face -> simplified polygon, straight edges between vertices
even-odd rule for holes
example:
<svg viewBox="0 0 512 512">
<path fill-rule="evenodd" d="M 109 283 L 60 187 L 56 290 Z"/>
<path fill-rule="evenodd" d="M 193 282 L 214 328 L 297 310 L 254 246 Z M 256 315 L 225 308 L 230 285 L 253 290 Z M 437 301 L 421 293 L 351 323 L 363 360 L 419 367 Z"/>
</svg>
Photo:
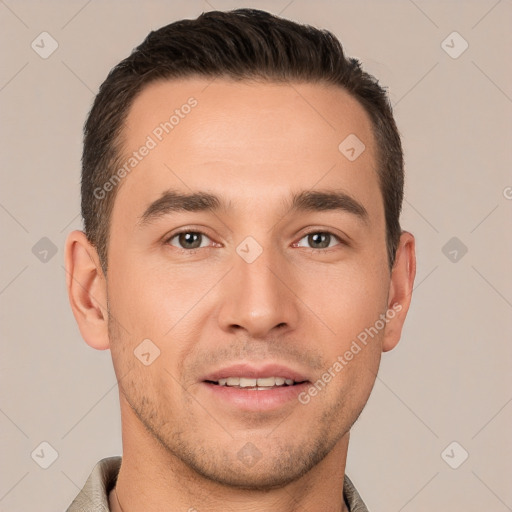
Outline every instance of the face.
<svg viewBox="0 0 512 512">
<path fill-rule="evenodd" d="M 111 219 L 107 281 L 110 347 L 121 394 L 140 422 L 170 455 L 209 479 L 231 485 L 260 488 L 286 484 L 306 473 L 344 440 L 368 398 L 375 379 L 392 308 L 389 302 L 390 274 L 387 261 L 383 202 L 375 169 L 376 149 L 369 119 L 361 106 L 340 88 L 315 84 L 286 85 L 192 79 L 151 84 L 137 98 L 128 114 L 122 146 L 129 170 L 119 183 Z"/>
</svg>

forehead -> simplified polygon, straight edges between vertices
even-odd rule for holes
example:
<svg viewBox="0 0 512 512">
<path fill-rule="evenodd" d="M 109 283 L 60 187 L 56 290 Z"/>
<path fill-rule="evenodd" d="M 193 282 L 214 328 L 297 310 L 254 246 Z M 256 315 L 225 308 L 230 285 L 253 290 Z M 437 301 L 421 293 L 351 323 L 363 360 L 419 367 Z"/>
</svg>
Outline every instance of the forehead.
<svg viewBox="0 0 512 512">
<path fill-rule="evenodd" d="M 121 184 L 115 208 L 129 201 L 131 208 L 140 210 L 168 189 L 180 189 L 187 192 L 205 190 L 225 196 L 230 189 L 234 195 L 229 202 L 238 206 L 258 203 L 268 208 L 272 201 L 289 195 L 290 190 L 312 189 L 316 186 L 342 188 L 371 203 L 373 194 L 378 193 L 378 179 L 375 170 L 375 146 L 370 119 L 362 106 L 343 89 L 331 85 L 306 83 L 290 83 L 284 84 L 195 78 L 183 80 L 161 81 L 150 84 L 137 96 L 128 114 L 123 131 L 123 157 L 126 162 L 135 151 L 137 161 Z M 358 158 L 351 160 L 344 151 L 353 147 L 357 152 L 365 148 Z"/>
</svg>

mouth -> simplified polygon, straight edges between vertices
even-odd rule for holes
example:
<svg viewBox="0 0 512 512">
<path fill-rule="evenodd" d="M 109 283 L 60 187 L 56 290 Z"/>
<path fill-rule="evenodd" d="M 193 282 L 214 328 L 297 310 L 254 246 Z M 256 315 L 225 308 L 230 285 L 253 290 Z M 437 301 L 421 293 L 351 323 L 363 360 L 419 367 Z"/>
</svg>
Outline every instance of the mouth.
<svg viewBox="0 0 512 512">
<path fill-rule="evenodd" d="M 232 377 L 222 378 L 216 381 L 214 380 L 206 380 L 205 382 L 214 385 L 240 389 L 263 391 L 286 387 L 294 386 L 308 382 L 307 380 L 304 380 L 297 382 L 295 380 L 284 377 L 277 377 L 271 376 L 269 377 L 254 378 L 246 377 Z"/>
<path fill-rule="evenodd" d="M 234 365 L 212 372 L 201 379 L 207 400 L 211 401 L 226 411 L 263 412 L 267 411 L 278 410 L 285 406 L 290 407 L 298 403 L 298 395 L 309 386 L 310 381 L 305 374 L 280 364 L 268 364 L 262 367 L 256 367 L 248 363 Z"/>
</svg>

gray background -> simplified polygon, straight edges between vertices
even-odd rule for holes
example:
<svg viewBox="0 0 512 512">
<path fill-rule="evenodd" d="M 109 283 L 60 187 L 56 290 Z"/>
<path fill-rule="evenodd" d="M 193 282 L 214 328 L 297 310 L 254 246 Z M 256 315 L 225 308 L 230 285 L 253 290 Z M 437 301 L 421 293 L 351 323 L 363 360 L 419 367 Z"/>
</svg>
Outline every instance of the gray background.
<svg viewBox="0 0 512 512">
<path fill-rule="evenodd" d="M 0 414 L 1 447 L 0 512 L 65 510 L 99 459 L 121 453 L 118 391 L 109 351 L 97 352 L 83 343 L 66 299 L 63 247 L 67 231 L 81 227 L 79 212 L 79 181 L 82 126 L 96 91 L 110 68 L 142 41 L 148 31 L 183 17 L 194 18 L 205 10 L 253 6 L 334 31 L 350 56 L 355 56 L 389 88 L 406 153 L 407 184 L 402 226 L 417 236 L 418 271 L 412 306 L 402 339 L 395 351 L 385 354 L 372 397 L 352 433 L 347 470 L 372 512 L 425 511 L 512 511 L 512 387 L 511 383 L 512 231 L 511 118 L 512 84 L 512 4 L 511 0 L 451 1 L 246 1 L 28 1 L 0 0 L 0 29 L 3 58 L 0 80 L 2 167 L 0 218 L 2 232 L 0 288 L 2 339 Z M 30 46 L 34 40 L 40 53 L 52 48 L 45 30 L 58 42 L 58 49 L 45 60 Z M 50 462 L 51 449 L 39 443 L 48 442 L 59 456 L 46 470 L 39 465 Z"/>
</svg>

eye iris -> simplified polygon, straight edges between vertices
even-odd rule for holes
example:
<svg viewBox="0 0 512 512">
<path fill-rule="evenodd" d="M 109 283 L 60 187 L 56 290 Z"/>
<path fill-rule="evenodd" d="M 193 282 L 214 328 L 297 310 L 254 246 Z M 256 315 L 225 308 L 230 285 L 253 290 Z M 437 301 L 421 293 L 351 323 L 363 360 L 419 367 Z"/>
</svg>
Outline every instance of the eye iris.
<svg viewBox="0 0 512 512">
<path fill-rule="evenodd" d="M 330 234 L 326 233 L 316 233 L 308 235 L 308 242 L 315 248 L 325 248 L 329 246 L 330 240 Z"/>
<path fill-rule="evenodd" d="M 188 232 L 186 233 L 179 233 L 179 242 L 183 247 L 188 248 L 199 248 L 201 244 L 201 233 L 194 233 Z"/>
</svg>

